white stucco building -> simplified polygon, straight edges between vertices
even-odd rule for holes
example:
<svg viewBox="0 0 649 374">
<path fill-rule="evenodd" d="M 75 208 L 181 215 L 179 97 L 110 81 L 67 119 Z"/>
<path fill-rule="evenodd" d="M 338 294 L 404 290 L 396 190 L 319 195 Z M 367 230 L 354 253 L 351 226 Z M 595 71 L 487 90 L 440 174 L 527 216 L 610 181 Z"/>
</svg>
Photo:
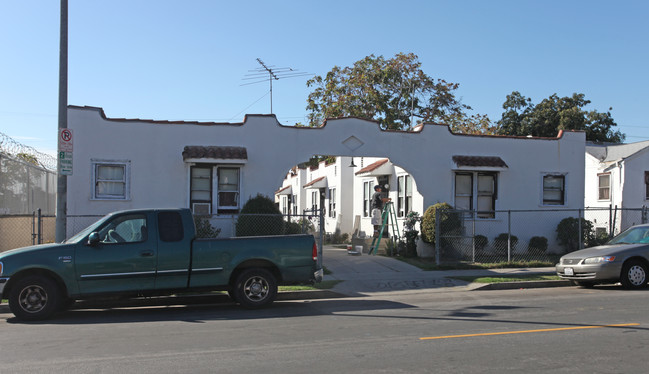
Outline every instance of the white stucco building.
<svg viewBox="0 0 649 374">
<path fill-rule="evenodd" d="M 591 218 L 596 229 L 609 231 L 614 226 L 614 232 L 618 233 L 621 228 L 625 228 L 631 225 L 641 223 L 642 218 L 639 211 L 633 211 L 649 205 L 649 141 L 632 143 L 600 145 L 588 143 L 586 147 L 585 172 L 585 206 L 596 208 L 613 208 L 614 215 L 599 215 L 599 217 Z M 615 215 L 615 208 L 621 209 Z"/>
<path fill-rule="evenodd" d="M 364 190 L 372 183 L 390 184 L 393 201 L 397 202 L 399 177 L 406 186 L 406 176 L 410 176 L 413 190 L 412 207 L 421 206 L 421 211 L 437 202 L 448 202 L 457 208 L 479 210 L 478 224 L 495 226 L 493 233 L 506 231 L 507 217 L 494 211 L 513 209 L 548 210 L 549 217 L 556 208 L 583 209 L 585 136 L 583 132 L 564 131 L 552 138 L 481 136 L 453 134 L 446 125 L 425 124 L 410 132 L 381 130 L 376 122 L 354 118 L 332 119 L 317 128 L 298 128 L 279 124 L 273 115 L 247 115 L 242 123 L 208 123 L 107 118 L 101 108 L 71 106 L 68 110 L 68 126 L 74 133 L 73 175 L 68 177 L 68 214 L 73 221 L 75 216 L 104 214 L 115 210 L 149 207 L 189 207 L 203 213 L 211 213 L 228 236 L 227 226 L 248 198 L 259 193 L 271 197 L 283 186 L 287 171 L 315 155 L 338 155 L 337 163 L 312 170 L 296 170 L 295 182 L 290 182 L 291 196 L 297 195 L 298 209 L 317 204 L 330 204 L 326 199 L 334 194 L 335 215 L 327 218 L 327 230 L 354 225 L 354 217 L 358 215 L 365 226 Z M 548 240 L 556 228 L 555 220 L 545 219 L 533 226 L 524 223 L 515 229 L 522 240 L 540 230 L 548 231 Z M 385 159 L 389 162 L 358 173 L 368 166 Z M 349 199 L 347 186 L 352 183 L 355 199 Z M 352 156 L 358 168 L 348 168 Z M 68 232 L 78 226 L 68 223 Z M 354 207 L 350 215 L 346 209 Z"/>
</svg>

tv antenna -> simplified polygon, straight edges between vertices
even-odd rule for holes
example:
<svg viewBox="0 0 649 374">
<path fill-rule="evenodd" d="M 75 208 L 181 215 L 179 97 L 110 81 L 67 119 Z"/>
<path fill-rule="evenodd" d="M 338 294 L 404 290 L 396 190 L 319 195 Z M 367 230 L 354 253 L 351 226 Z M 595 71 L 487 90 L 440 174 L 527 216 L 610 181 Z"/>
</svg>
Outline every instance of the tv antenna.
<svg viewBox="0 0 649 374">
<path fill-rule="evenodd" d="M 301 72 L 298 70 L 288 67 L 278 68 L 272 65 L 267 65 L 259 58 L 255 59 L 262 67 L 253 70 L 249 70 L 250 74 L 245 75 L 244 81 L 253 81 L 246 83 L 240 85 L 243 86 L 269 81 L 270 87 L 270 111 L 273 115 L 273 89 L 272 84 L 273 80 L 277 80 L 287 78 L 311 75 L 311 73 Z"/>
</svg>

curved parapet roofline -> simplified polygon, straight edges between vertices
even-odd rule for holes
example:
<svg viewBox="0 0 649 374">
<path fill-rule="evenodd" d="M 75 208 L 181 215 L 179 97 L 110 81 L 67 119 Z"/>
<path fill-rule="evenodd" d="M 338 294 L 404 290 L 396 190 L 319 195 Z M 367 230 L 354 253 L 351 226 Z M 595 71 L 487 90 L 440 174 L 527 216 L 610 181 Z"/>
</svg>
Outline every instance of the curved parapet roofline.
<svg viewBox="0 0 649 374">
<path fill-rule="evenodd" d="M 328 118 L 319 126 L 315 127 L 307 126 L 300 126 L 284 125 L 279 122 L 275 114 L 248 114 L 244 115 L 243 122 L 220 122 L 180 121 L 159 120 L 135 118 L 113 118 L 106 116 L 104 109 L 102 107 L 69 105 L 67 108 L 74 109 L 94 111 L 98 112 L 101 118 L 107 121 L 114 122 L 139 122 L 152 124 L 185 125 L 212 126 L 243 126 L 251 117 L 266 117 L 273 118 L 278 126 L 284 128 L 288 128 L 300 130 L 324 130 L 328 124 L 338 121 L 343 120 L 355 119 L 376 125 L 380 132 L 388 133 L 417 134 L 423 133 L 428 126 L 441 126 L 446 127 L 449 133 L 454 136 L 469 137 L 498 138 L 524 139 L 537 140 L 554 140 L 561 139 L 566 132 L 583 133 L 583 130 L 559 130 L 557 137 L 545 137 L 500 135 L 454 133 L 449 125 L 431 122 L 427 122 L 420 124 L 409 130 L 397 130 L 381 129 L 378 121 L 370 119 L 355 116 Z"/>
</svg>

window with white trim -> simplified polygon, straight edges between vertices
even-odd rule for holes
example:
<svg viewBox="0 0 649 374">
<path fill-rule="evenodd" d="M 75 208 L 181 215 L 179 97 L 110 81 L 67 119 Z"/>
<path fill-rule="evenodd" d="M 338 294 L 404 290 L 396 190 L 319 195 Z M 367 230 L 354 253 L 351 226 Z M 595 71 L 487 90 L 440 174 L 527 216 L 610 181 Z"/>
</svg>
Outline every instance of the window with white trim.
<svg viewBox="0 0 649 374">
<path fill-rule="evenodd" d="M 312 210 L 315 211 L 319 209 L 318 205 L 319 199 L 319 190 L 315 189 L 313 191 L 312 189 L 311 196 Z"/>
<path fill-rule="evenodd" d="M 329 217 L 334 218 L 336 217 L 336 189 L 334 188 L 330 188 L 329 191 Z"/>
<path fill-rule="evenodd" d="M 461 210 L 472 211 L 476 210 L 476 214 L 478 218 L 495 218 L 495 205 L 497 198 L 497 173 L 493 172 L 455 172 L 455 209 Z"/>
<path fill-rule="evenodd" d="M 190 187 L 190 206 L 194 214 L 208 215 L 211 214 L 212 198 L 212 166 L 191 166 Z"/>
<path fill-rule="evenodd" d="M 297 194 L 293 194 L 295 195 L 292 195 L 292 201 L 291 199 L 292 204 L 293 214 L 296 215 L 298 214 L 298 206 L 297 202 L 298 202 L 297 198 Z"/>
<path fill-rule="evenodd" d="M 217 166 L 206 164 L 191 166 L 190 185 L 190 206 L 195 214 L 212 214 L 215 207 L 218 214 L 237 213 L 240 207 L 239 197 L 240 193 L 240 168 L 228 166 Z"/>
<path fill-rule="evenodd" d="M 397 180 L 398 180 L 397 186 L 398 190 L 397 192 L 398 196 L 397 205 L 398 217 L 404 217 L 412 208 L 412 177 L 409 175 L 405 175 L 401 176 L 398 176 Z"/>
<path fill-rule="evenodd" d="M 598 200 L 610 200 L 611 196 L 610 195 L 611 187 L 610 180 L 611 182 L 611 177 L 610 173 L 604 173 L 602 174 L 598 174 Z"/>
<path fill-rule="evenodd" d="M 565 205 L 565 175 L 557 174 L 548 174 L 543 176 L 543 192 L 542 201 L 543 205 Z"/>
<path fill-rule="evenodd" d="M 369 217 L 371 213 L 371 199 L 373 192 L 372 193 L 373 186 L 373 182 L 369 181 L 365 181 L 363 185 L 363 216 L 365 217 Z"/>
<path fill-rule="evenodd" d="M 289 195 L 283 195 L 281 196 L 282 210 L 282 214 L 286 214 L 285 215 L 290 213 L 289 208 Z"/>
<path fill-rule="evenodd" d="M 217 208 L 220 213 L 233 212 L 237 212 L 239 209 L 240 181 L 240 169 L 237 167 L 217 167 Z"/>
<path fill-rule="evenodd" d="M 130 161 L 92 161 L 93 175 L 93 184 L 92 199 L 97 200 L 130 200 Z"/>
</svg>

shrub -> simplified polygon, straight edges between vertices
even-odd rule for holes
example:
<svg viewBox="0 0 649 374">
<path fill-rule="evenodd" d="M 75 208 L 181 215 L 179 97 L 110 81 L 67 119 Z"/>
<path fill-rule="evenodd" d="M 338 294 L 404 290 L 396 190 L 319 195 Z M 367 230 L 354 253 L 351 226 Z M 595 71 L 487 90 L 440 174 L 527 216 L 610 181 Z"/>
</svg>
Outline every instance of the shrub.
<svg viewBox="0 0 649 374">
<path fill-rule="evenodd" d="M 530 239 L 528 247 L 528 252 L 534 254 L 542 254 L 546 252 L 548 247 L 548 239 L 542 236 L 535 236 L 531 238 Z"/>
<path fill-rule="evenodd" d="M 220 234 L 221 230 L 220 228 L 214 228 L 213 226 L 207 218 L 196 216 L 194 216 L 194 220 L 196 229 L 196 238 L 216 238 Z"/>
<path fill-rule="evenodd" d="M 503 254 L 507 254 L 508 250 L 508 237 L 510 237 L 511 250 L 513 253 L 515 249 L 518 242 L 518 238 L 514 235 L 509 236 L 507 233 L 500 233 L 494 240 L 494 248 L 496 253 Z"/>
<path fill-rule="evenodd" d="M 560 221 L 556 229 L 558 242 L 564 247 L 566 252 L 573 251 L 579 249 L 579 218 L 567 217 Z M 581 217 L 581 235 L 583 242 L 587 247 L 589 243 L 595 242 L 592 232 L 593 228 L 593 223 Z"/>
<path fill-rule="evenodd" d="M 421 237 L 424 242 L 434 244 L 436 239 L 436 212 L 439 208 L 441 210 L 440 217 L 440 229 L 446 234 L 457 234 L 461 228 L 461 222 L 459 214 L 449 211 L 453 209 L 448 203 L 438 203 L 429 207 L 428 207 L 421 219 Z"/>
<path fill-rule="evenodd" d="M 417 257 L 417 243 L 419 231 L 415 230 L 410 230 L 404 232 L 406 240 L 405 250 L 404 257 Z"/>
<path fill-rule="evenodd" d="M 257 196 L 248 200 L 242 208 L 236 224 L 236 236 L 280 235 L 284 233 L 284 220 L 279 209 L 271 199 L 258 193 Z"/>
<path fill-rule="evenodd" d="M 486 247 L 488 244 L 488 239 L 486 236 L 482 235 L 476 235 L 474 238 L 474 242 L 476 251 L 483 251 Z"/>
<path fill-rule="evenodd" d="M 302 232 L 302 227 L 299 223 L 295 222 L 286 222 L 285 225 L 285 233 L 290 235 L 291 234 L 301 234 Z"/>
</svg>

